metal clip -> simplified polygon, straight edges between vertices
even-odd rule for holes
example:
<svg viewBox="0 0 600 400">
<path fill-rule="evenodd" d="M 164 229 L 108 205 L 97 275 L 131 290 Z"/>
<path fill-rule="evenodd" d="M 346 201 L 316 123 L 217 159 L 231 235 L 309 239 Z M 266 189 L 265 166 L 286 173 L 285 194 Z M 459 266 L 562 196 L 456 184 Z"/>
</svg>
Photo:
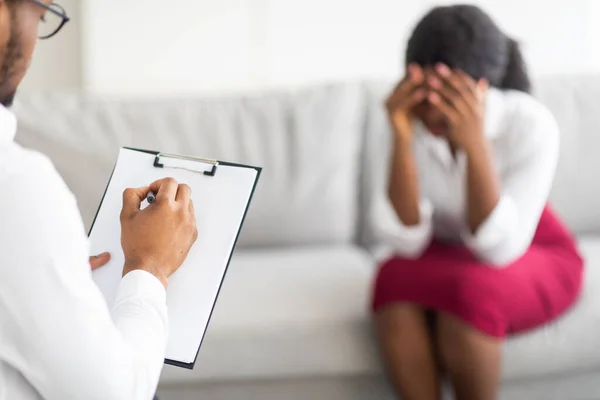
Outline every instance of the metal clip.
<svg viewBox="0 0 600 400">
<path fill-rule="evenodd" d="M 188 156 L 177 155 L 175 154 L 159 153 L 156 157 L 154 162 L 154 166 L 158 168 L 170 168 L 186 170 L 191 172 L 202 173 L 208 176 L 215 176 L 216 170 L 219 163 L 217 160 Z M 179 166 L 167 166 L 165 167 L 164 163 L 161 163 L 161 158 L 167 158 L 185 161 L 189 161 L 206 164 L 212 165 L 211 169 L 207 171 L 199 171 Z"/>
</svg>

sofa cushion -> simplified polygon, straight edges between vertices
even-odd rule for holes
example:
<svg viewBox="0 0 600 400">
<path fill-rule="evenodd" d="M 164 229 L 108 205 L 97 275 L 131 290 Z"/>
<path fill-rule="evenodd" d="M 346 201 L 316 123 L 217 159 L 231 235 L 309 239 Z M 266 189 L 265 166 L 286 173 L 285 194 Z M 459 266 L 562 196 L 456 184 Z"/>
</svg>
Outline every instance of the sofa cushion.
<svg viewBox="0 0 600 400">
<path fill-rule="evenodd" d="M 557 77 L 540 80 L 535 84 L 535 95 L 548 107 L 555 117 L 561 132 L 561 153 L 553 189 L 551 195 L 551 201 L 572 229 L 579 233 L 600 232 L 600 208 L 596 205 L 600 204 L 600 179 L 596 176 L 600 166 L 596 150 L 600 147 L 600 112 L 598 112 L 598 99 L 600 99 L 600 79 L 588 76 L 578 76 L 576 77 Z"/>
<path fill-rule="evenodd" d="M 361 250 L 351 247 L 290 248 L 268 251 L 240 251 L 234 256 L 194 371 L 187 371 L 166 365 L 161 382 L 168 383 L 213 379 L 218 380 L 260 378 L 275 378 L 289 376 L 312 376 L 333 374 L 344 375 L 376 370 L 379 366 L 369 327 L 368 304 L 370 282 L 375 270 L 372 259 Z"/>
<path fill-rule="evenodd" d="M 581 238 L 580 246 L 586 260 L 586 273 L 583 292 L 579 302 L 564 316 L 554 323 L 527 334 L 510 339 L 506 344 L 505 363 L 505 379 L 522 379 L 587 370 L 600 369 L 600 236 Z"/>
<path fill-rule="evenodd" d="M 326 86 L 288 94 L 268 94 L 260 97 L 204 100 L 190 99 L 150 101 L 142 100 L 114 100 L 76 94 L 59 93 L 22 95 L 15 106 L 20 122 L 17 140 L 24 145 L 41 151 L 51 158 L 77 198 L 86 224 L 90 224 L 98 206 L 120 146 L 129 146 L 254 164 L 265 167 L 238 245 L 251 246 L 347 243 L 355 239 L 357 226 L 358 179 L 365 112 L 363 90 L 359 84 Z"/>
<path fill-rule="evenodd" d="M 240 252 L 235 257 L 194 371 L 188 371 L 166 366 L 161 380 L 163 384 L 209 380 L 252 379 L 330 375 L 343 376 L 381 373 L 381 365 L 373 338 L 367 306 L 370 285 L 375 269 L 369 256 L 354 248 L 307 248 L 260 252 Z M 584 290 L 580 301 L 564 316 L 554 323 L 510 339 L 506 342 L 503 375 L 504 380 L 521 380 L 600 368 L 600 268 L 600 236 L 581 239 L 581 248 L 588 263 Z"/>
</svg>

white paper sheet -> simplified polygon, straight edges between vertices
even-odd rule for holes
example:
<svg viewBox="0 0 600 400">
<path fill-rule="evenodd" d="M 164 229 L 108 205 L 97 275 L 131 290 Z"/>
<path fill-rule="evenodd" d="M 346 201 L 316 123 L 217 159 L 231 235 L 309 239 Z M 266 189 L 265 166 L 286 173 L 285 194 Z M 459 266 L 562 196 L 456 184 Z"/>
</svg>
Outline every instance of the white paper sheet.
<svg viewBox="0 0 600 400">
<path fill-rule="evenodd" d="M 219 165 L 215 176 L 207 176 L 201 173 L 180 169 L 187 168 L 201 171 L 210 170 L 211 165 L 188 161 L 174 161 L 170 164 L 180 168 L 154 168 L 155 155 L 134 150 L 122 149 L 105 196 L 90 235 L 92 255 L 108 251 L 112 256 L 111 263 L 93 272 L 93 277 L 103 294 L 109 306 L 112 306 L 118 285 L 121 278 L 124 258 L 120 243 L 120 214 L 122 206 L 122 193 L 126 188 L 147 186 L 152 182 L 165 177 L 173 177 L 180 183 L 185 183 L 191 186 L 199 236 L 183 266 L 170 278 L 167 299 L 169 318 L 169 339 L 166 356 L 168 360 L 189 364 L 194 362 L 222 281 L 258 175 L 258 169 Z"/>
</svg>

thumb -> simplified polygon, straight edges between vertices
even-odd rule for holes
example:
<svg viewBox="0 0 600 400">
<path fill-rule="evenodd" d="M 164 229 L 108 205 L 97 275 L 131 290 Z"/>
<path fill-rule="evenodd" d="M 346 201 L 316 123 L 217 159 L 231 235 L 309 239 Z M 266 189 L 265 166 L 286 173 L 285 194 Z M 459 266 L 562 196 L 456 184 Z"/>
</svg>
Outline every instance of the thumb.
<svg viewBox="0 0 600 400">
<path fill-rule="evenodd" d="M 89 261 L 90 263 L 91 269 L 94 270 L 103 266 L 109 262 L 111 257 L 109 253 L 102 253 L 102 254 L 95 256 L 90 257 Z"/>
<path fill-rule="evenodd" d="M 142 202 L 146 197 L 150 190 L 149 187 L 144 187 L 142 188 L 134 188 L 126 189 L 123 193 L 123 206 L 122 210 L 121 217 L 129 217 L 139 210 Z"/>
</svg>

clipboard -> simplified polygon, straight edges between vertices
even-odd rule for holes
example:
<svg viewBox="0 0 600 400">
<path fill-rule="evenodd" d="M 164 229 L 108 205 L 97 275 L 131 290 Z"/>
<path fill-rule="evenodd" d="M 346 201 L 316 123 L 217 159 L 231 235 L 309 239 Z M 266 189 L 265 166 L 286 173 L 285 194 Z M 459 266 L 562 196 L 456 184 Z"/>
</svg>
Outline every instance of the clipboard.
<svg viewBox="0 0 600 400">
<path fill-rule="evenodd" d="M 122 206 L 122 193 L 126 188 L 147 186 L 152 182 L 165 177 L 173 177 L 180 183 L 186 183 L 191 187 L 199 235 L 186 260 L 178 271 L 170 277 L 167 293 L 167 304 L 169 311 L 169 336 L 165 364 L 190 369 L 194 367 L 237 241 L 262 171 L 259 167 L 202 158 L 124 147 L 120 152 L 89 233 L 92 254 L 110 251 L 112 256 L 110 263 L 94 271 L 91 275 L 111 308 L 122 274 L 124 257 L 120 244 L 120 213 Z M 148 206 L 144 200 L 142 208 Z"/>
</svg>

